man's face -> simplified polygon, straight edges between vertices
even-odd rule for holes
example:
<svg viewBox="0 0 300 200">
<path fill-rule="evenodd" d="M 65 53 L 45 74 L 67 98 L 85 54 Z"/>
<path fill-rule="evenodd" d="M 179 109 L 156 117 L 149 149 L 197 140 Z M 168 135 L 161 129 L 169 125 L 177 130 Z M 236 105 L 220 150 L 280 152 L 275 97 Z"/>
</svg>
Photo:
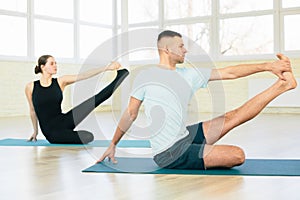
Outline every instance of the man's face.
<svg viewBox="0 0 300 200">
<path fill-rule="evenodd" d="M 171 43 L 168 45 L 167 50 L 169 51 L 170 59 L 176 63 L 183 63 L 184 61 L 185 55 L 187 52 L 187 51 L 184 46 L 183 39 L 177 36 L 176 36 L 171 39 Z"/>
</svg>

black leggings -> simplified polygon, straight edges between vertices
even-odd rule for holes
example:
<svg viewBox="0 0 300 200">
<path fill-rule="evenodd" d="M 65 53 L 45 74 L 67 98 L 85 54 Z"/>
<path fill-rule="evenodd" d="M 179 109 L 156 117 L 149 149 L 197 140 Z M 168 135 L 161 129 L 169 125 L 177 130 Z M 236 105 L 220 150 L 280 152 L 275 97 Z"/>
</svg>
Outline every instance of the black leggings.
<svg viewBox="0 0 300 200">
<path fill-rule="evenodd" d="M 106 87 L 97 94 L 78 105 L 68 112 L 59 117 L 54 120 L 52 120 L 48 127 L 52 127 L 45 131 L 45 136 L 50 143 L 65 144 L 85 144 L 90 142 L 94 140 L 94 137 L 92 133 L 87 131 L 83 130 L 74 131 L 75 127 L 90 113 L 99 105 L 110 97 L 126 77 L 129 73 L 127 69 L 117 70 L 117 77 Z"/>
</svg>

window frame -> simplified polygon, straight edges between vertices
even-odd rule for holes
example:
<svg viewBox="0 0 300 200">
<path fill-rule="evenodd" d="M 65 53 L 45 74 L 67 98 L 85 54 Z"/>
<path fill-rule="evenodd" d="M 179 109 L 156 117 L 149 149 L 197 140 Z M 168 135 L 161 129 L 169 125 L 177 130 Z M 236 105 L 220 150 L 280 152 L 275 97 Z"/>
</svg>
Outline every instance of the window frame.
<svg viewBox="0 0 300 200">
<path fill-rule="evenodd" d="M 168 26 L 172 25 L 176 25 L 200 23 L 208 23 L 210 28 L 209 36 L 210 38 L 210 49 L 209 56 L 215 61 L 255 60 L 274 59 L 276 53 L 281 52 L 293 58 L 299 58 L 300 50 L 285 50 L 284 37 L 285 31 L 283 30 L 284 24 L 284 16 L 291 15 L 300 14 L 300 6 L 296 7 L 282 8 L 282 0 L 273 0 L 273 8 L 268 10 L 252 11 L 233 13 L 228 13 L 222 14 L 219 12 L 220 0 L 212 1 L 211 15 L 194 17 L 189 17 L 178 19 L 165 19 L 164 12 L 165 0 L 158 0 L 158 20 L 149 22 L 132 24 L 128 23 L 128 0 L 112 0 L 112 25 L 83 21 L 79 19 L 79 0 L 73 0 L 74 9 L 72 19 L 66 19 L 41 15 L 36 15 L 34 12 L 34 0 L 27 0 L 27 11 L 23 12 L 6 10 L 0 8 L 0 15 L 22 17 L 27 19 L 27 56 L 0 55 L 0 60 L 31 61 L 36 61 L 34 45 L 35 41 L 34 40 L 34 23 L 35 19 L 40 19 L 73 24 L 74 43 L 73 58 L 64 58 L 56 57 L 61 61 L 59 62 L 82 64 L 85 59 L 80 57 L 80 26 L 85 25 L 95 27 L 110 29 L 112 30 L 112 36 L 125 32 L 132 28 L 147 27 L 158 27 L 158 29 L 163 29 Z M 261 15 L 272 15 L 274 24 L 273 28 L 274 48 L 274 53 L 268 54 L 248 55 L 230 56 L 220 55 L 219 34 L 220 20 L 225 19 L 244 17 L 259 16 Z M 118 52 L 119 47 L 117 43 L 116 46 L 112 51 Z M 119 15 L 122 17 L 118 21 Z"/>
</svg>

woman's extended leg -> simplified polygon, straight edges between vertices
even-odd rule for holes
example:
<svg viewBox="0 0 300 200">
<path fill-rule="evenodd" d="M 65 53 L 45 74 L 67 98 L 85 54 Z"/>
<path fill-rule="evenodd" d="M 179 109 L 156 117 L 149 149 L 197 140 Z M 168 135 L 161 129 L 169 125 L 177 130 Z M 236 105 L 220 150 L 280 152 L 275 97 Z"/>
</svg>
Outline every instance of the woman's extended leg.
<svg viewBox="0 0 300 200">
<path fill-rule="evenodd" d="M 65 129 L 67 130 L 61 130 L 53 131 L 48 135 L 46 137 L 49 142 L 55 144 L 86 144 L 93 141 L 94 139 L 94 138 L 93 134 L 87 131 L 82 130 L 76 131 Z"/>
<path fill-rule="evenodd" d="M 128 70 L 124 69 L 117 71 L 117 75 L 115 79 L 106 87 L 97 94 L 94 96 L 88 99 L 82 103 L 75 107 L 64 115 L 64 119 L 65 127 L 70 129 L 74 129 L 84 118 L 98 106 L 103 102 L 109 98 L 122 82 L 128 75 L 129 74 Z"/>
</svg>

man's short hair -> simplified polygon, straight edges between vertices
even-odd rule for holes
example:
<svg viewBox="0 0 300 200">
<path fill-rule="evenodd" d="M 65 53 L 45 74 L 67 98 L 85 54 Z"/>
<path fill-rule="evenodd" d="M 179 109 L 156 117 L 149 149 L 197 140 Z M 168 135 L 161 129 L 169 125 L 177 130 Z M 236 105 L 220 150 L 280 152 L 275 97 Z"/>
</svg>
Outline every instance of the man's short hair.
<svg viewBox="0 0 300 200">
<path fill-rule="evenodd" d="M 162 39 L 160 38 L 169 37 L 173 37 L 177 36 L 181 38 L 183 36 L 179 33 L 174 31 L 168 30 L 166 30 L 162 32 L 158 35 L 157 43 L 158 42 Z"/>
</svg>

